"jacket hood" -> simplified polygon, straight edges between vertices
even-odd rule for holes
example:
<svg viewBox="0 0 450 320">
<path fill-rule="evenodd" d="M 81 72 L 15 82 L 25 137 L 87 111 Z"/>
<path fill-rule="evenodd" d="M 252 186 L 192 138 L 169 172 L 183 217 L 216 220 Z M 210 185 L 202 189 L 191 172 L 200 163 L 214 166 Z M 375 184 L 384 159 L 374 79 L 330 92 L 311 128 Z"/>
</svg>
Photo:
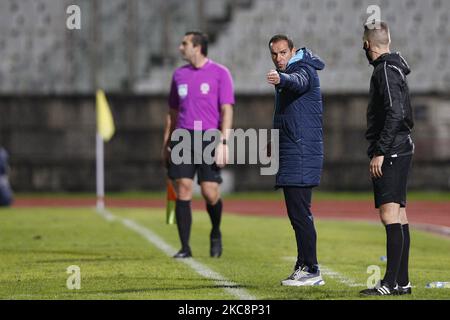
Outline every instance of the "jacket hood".
<svg viewBox="0 0 450 320">
<path fill-rule="evenodd" d="M 377 58 L 375 61 L 371 62 L 371 64 L 375 67 L 380 64 L 386 62 L 390 64 L 394 65 L 401 69 L 404 74 L 407 75 L 411 72 L 411 70 L 408 64 L 404 58 L 403 58 L 399 52 L 394 52 L 396 53 L 386 53 Z"/>
<path fill-rule="evenodd" d="M 295 55 L 289 60 L 287 67 L 288 67 L 293 64 L 298 63 L 305 63 L 311 66 L 317 70 L 321 70 L 324 69 L 325 65 L 321 58 L 318 56 L 313 54 L 308 48 L 304 47 L 297 50 Z"/>
</svg>

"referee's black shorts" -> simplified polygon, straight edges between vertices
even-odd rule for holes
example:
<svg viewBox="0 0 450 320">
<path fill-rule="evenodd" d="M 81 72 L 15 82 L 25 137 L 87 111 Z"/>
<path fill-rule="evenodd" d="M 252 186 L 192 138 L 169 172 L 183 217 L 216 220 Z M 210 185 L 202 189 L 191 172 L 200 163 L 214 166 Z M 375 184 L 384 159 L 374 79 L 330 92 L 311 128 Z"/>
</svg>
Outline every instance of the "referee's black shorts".
<svg viewBox="0 0 450 320">
<path fill-rule="evenodd" d="M 372 178 L 374 193 L 375 208 L 378 208 L 382 205 L 388 203 L 398 203 L 402 208 L 406 207 L 406 198 L 408 177 L 412 161 L 412 155 L 409 155 L 392 158 L 385 158 L 382 167 L 382 177 L 378 178 Z"/>
<path fill-rule="evenodd" d="M 206 148 L 210 143 L 210 141 L 202 142 L 201 153 L 200 150 L 195 150 L 194 145 L 194 135 L 192 130 L 187 130 L 190 132 L 191 140 L 191 148 L 187 150 L 182 149 L 180 155 L 184 157 L 184 152 L 188 152 L 189 163 L 184 163 L 176 164 L 171 161 L 173 160 L 169 158 L 168 173 L 169 178 L 173 180 L 184 178 L 194 179 L 195 174 L 197 174 L 198 185 L 204 182 L 211 182 L 222 183 L 221 170 L 215 163 L 209 164 L 204 162 L 204 160 L 202 156 Z M 181 141 L 179 142 L 171 142 L 170 146 L 172 150 Z M 214 157 L 214 151 L 210 156 Z M 200 162 L 202 163 L 195 163 Z"/>
</svg>

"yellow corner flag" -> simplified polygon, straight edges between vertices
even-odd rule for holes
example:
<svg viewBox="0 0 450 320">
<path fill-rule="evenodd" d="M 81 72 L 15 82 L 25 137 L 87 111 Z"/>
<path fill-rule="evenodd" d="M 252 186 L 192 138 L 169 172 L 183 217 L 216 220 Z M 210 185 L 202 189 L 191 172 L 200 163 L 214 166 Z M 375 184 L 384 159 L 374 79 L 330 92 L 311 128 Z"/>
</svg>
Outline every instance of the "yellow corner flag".
<svg viewBox="0 0 450 320">
<path fill-rule="evenodd" d="M 169 179 L 167 179 L 167 189 L 166 198 L 167 202 L 166 203 L 166 223 L 169 224 L 174 224 L 176 223 L 175 210 L 176 194 L 172 181 Z"/>
<path fill-rule="evenodd" d="M 96 101 L 97 123 L 97 132 L 100 134 L 104 141 L 109 141 L 114 134 L 115 130 L 114 122 L 112 116 L 104 91 L 99 89 L 96 93 Z"/>
</svg>

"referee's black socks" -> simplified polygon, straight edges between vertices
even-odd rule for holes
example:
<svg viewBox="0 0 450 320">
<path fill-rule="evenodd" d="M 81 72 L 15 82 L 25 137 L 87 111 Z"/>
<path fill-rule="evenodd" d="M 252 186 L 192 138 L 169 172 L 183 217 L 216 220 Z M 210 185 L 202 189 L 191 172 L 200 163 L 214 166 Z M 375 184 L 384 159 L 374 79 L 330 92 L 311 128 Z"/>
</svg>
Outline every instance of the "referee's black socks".
<svg viewBox="0 0 450 320">
<path fill-rule="evenodd" d="M 385 275 L 383 280 L 391 287 L 395 287 L 397 279 L 399 272 L 401 262 L 403 245 L 403 231 L 401 223 L 395 223 L 393 224 L 389 224 L 385 226 L 386 230 L 387 240 L 387 267 Z"/>
<path fill-rule="evenodd" d="M 212 225 L 211 237 L 212 239 L 216 239 L 221 237 L 220 230 L 220 226 L 222 211 L 222 200 L 220 199 L 215 203 L 217 204 L 212 205 L 207 203 L 207 211 L 210 217 Z"/>
<path fill-rule="evenodd" d="M 403 247 L 401 260 L 399 272 L 397 279 L 398 284 L 401 286 L 405 286 L 409 283 L 408 268 L 409 253 L 410 245 L 410 241 L 409 224 L 404 224 L 406 225 L 402 225 L 403 233 Z"/>
<path fill-rule="evenodd" d="M 182 251 L 186 251 L 190 250 L 189 243 L 190 233 L 192 221 L 191 204 L 191 200 L 176 200 L 176 206 L 175 211 L 178 230 L 182 246 Z"/>
</svg>

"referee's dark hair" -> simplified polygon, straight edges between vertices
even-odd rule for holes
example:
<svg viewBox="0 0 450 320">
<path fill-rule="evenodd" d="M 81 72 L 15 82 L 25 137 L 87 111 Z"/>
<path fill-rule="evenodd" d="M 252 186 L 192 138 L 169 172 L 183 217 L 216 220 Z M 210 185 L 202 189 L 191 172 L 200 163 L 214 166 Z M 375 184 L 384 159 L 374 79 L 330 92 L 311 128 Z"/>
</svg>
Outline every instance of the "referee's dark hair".
<svg viewBox="0 0 450 320">
<path fill-rule="evenodd" d="M 294 44 L 291 38 L 289 38 L 289 36 L 282 34 L 278 34 L 276 35 L 275 35 L 270 39 L 268 44 L 269 46 L 270 47 L 272 43 L 275 43 L 279 41 L 287 41 L 289 49 L 292 51 L 293 47 L 294 49 Z"/>
<path fill-rule="evenodd" d="M 185 36 L 192 35 L 192 42 L 194 47 L 200 45 L 201 47 L 201 53 L 205 56 L 207 56 L 208 52 L 208 35 L 202 32 L 198 31 L 189 31 L 185 33 Z"/>
</svg>

